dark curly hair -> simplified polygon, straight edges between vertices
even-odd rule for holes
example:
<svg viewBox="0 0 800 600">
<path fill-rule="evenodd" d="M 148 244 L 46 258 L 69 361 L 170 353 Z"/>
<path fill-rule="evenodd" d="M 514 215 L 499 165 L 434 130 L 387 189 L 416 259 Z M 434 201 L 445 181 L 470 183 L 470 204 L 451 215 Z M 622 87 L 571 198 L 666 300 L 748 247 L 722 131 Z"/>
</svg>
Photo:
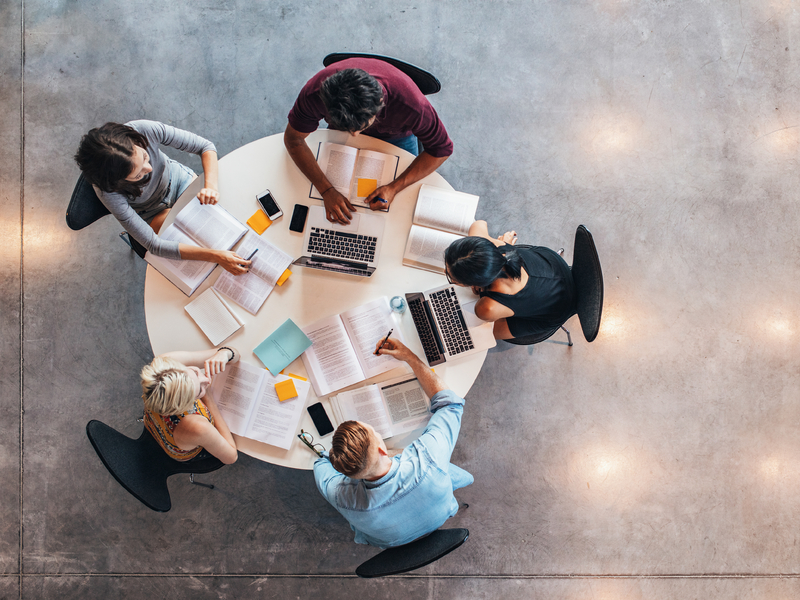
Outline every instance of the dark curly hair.
<svg viewBox="0 0 800 600">
<path fill-rule="evenodd" d="M 351 68 L 337 72 L 326 79 L 320 89 L 320 96 L 327 110 L 326 120 L 333 129 L 347 131 L 351 133 L 361 131 L 367 127 L 370 120 L 384 107 L 383 88 L 375 78 L 364 70 Z"/>
</svg>

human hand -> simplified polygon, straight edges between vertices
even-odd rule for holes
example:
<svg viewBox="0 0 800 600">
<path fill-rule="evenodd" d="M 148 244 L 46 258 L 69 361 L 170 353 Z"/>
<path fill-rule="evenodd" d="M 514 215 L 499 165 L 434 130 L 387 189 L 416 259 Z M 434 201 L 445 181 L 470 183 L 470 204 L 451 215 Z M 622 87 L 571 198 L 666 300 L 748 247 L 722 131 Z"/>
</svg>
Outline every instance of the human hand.
<svg viewBox="0 0 800 600">
<path fill-rule="evenodd" d="M 205 361 L 204 366 L 206 376 L 210 378 L 224 371 L 227 364 L 232 358 L 230 350 L 224 349 L 219 349 L 213 356 Z"/>
<path fill-rule="evenodd" d="M 337 222 L 345 225 L 349 223 L 356 208 L 339 192 L 335 188 L 331 188 L 323 193 L 323 198 L 325 206 L 327 219 L 331 222 Z"/>
<path fill-rule="evenodd" d="M 389 184 L 378 188 L 369 195 L 364 201 L 369 205 L 371 210 L 375 210 L 388 211 L 389 207 L 393 201 L 396 193 L 394 189 Z"/>
<path fill-rule="evenodd" d="M 483 288 L 479 286 L 471 286 L 471 291 L 472 289 L 473 294 L 478 295 L 484 291 L 484 288 Z"/>
<path fill-rule="evenodd" d="M 240 275 L 249 271 L 252 261 L 246 259 L 231 251 L 217 251 L 217 263 L 221 265 L 227 271 L 235 275 Z"/>
<path fill-rule="evenodd" d="M 388 354 L 398 360 L 407 362 L 418 357 L 399 340 L 390 337 L 380 349 L 379 348 L 383 340 L 380 340 L 376 345 L 376 353 L 380 355 Z"/>
<path fill-rule="evenodd" d="M 197 196 L 200 203 L 203 204 L 217 204 L 219 197 L 219 192 L 212 188 L 206 187 L 201 189 Z"/>
<path fill-rule="evenodd" d="M 507 244 L 512 245 L 516 244 L 517 240 L 516 231 L 509 231 L 498 237 L 497 239 Z"/>
</svg>

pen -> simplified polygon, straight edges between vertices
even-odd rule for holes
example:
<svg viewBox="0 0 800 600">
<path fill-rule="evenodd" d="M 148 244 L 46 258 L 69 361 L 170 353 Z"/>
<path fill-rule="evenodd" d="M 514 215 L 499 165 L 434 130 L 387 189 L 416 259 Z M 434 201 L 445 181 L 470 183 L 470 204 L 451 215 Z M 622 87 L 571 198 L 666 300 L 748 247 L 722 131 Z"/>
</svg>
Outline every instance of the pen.
<svg viewBox="0 0 800 600">
<path fill-rule="evenodd" d="M 256 248 L 251 254 L 250 256 L 245 259 L 246 260 L 248 261 L 252 260 L 253 256 L 258 252 L 258 248 Z M 245 265 L 241 265 L 239 266 L 243 266 Z"/>
<path fill-rule="evenodd" d="M 374 200 L 385 204 L 388 204 L 388 201 L 380 197 L 375 197 Z"/>
<path fill-rule="evenodd" d="M 389 332 L 379 346 L 377 350 L 373 353 L 376 355 L 379 355 L 379 352 L 383 347 L 389 338 L 393 331 L 391 328 Z"/>
</svg>

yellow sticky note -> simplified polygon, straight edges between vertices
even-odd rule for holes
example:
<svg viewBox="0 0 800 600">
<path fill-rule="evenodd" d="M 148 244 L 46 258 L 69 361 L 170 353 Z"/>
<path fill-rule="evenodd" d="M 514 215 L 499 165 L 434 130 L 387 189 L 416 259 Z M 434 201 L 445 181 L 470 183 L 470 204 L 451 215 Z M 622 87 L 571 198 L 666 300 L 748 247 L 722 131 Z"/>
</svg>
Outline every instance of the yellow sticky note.
<svg viewBox="0 0 800 600">
<path fill-rule="evenodd" d="M 365 197 L 367 196 L 377 189 L 378 183 L 376 179 L 363 178 L 359 178 L 357 185 L 357 193 L 358 197 Z"/>
<path fill-rule="evenodd" d="M 263 211 L 259 210 L 254 214 L 247 220 L 247 224 L 260 236 L 272 223 Z"/>
<path fill-rule="evenodd" d="M 286 369 L 283 370 L 279 373 L 282 374 L 289 376 L 293 378 L 299 379 L 303 381 L 307 381 L 307 378 L 292 373 L 286 372 Z"/>
<path fill-rule="evenodd" d="M 278 286 L 282 286 L 291 275 L 293 273 L 288 269 L 283 272 L 283 273 L 277 281 L 276 284 Z"/>
<path fill-rule="evenodd" d="M 275 387 L 278 398 L 281 402 L 298 396 L 298 393 L 291 378 L 286 380 L 282 381 L 275 384 Z"/>
</svg>

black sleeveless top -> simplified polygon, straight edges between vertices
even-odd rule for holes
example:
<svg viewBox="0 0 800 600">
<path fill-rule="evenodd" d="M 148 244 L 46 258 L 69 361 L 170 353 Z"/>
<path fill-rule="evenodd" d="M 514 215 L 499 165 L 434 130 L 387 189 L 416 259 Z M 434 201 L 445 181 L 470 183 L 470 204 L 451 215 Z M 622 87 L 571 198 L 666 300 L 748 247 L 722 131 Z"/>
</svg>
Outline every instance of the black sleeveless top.
<svg viewBox="0 0 800 600">
<path fill-rule="evenodd" d="M 524 270 L 528 275 L 528 281 L 523 289 L 512 295 L 489 291 L 481 292 L 480 297 L 488 297 L 511 309 L 515 314 L 507 319 L 508 327 L 514 338 L 539 334 L 555 329 L 576 313 L 576 297 L 574 284 L 570 268 L 561 256 L 549 248 L 523 245 L 513 246 L 506 244 L 498 248 L 504 253 L 510 249 L 514 249 L 521 255 Z"/>
</svg>

